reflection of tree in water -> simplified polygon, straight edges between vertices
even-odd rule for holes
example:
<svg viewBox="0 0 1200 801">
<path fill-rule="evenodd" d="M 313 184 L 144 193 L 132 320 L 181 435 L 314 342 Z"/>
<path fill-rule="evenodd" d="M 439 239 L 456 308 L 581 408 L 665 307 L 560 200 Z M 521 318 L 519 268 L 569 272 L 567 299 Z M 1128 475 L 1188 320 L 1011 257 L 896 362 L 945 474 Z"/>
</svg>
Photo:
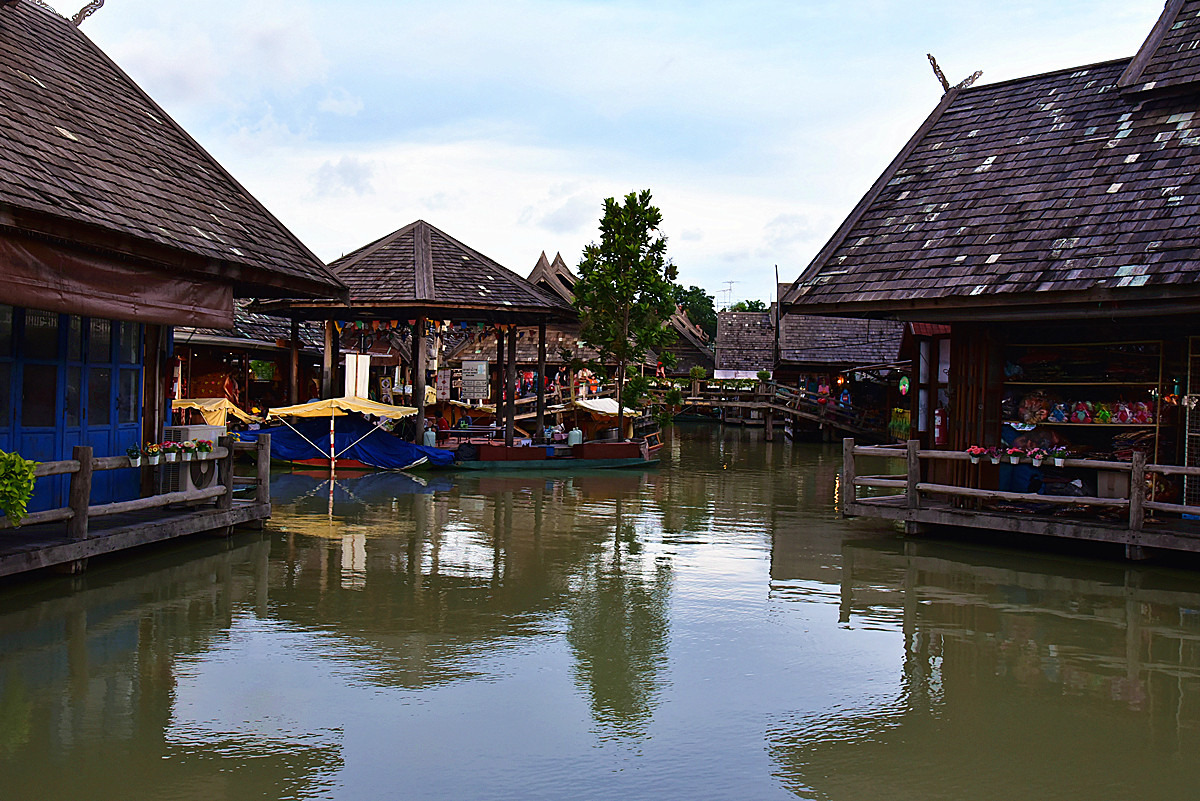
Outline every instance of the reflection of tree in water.
<svg viewBox="0 0 1200 801">
<path fill-rule="evenodd" d="M 661 683 L 658 674 L 665 662 L 669 627 L 666 611 L 673 577 L 669 563 L 662 561 L 652 564 L 636 539 L 635 527 L 622 521 L 621 503 L 618 499 L 614 542 L 610 560 L 601 558 L 582 567 L 568 610 L 569 629 L 567 638 L 577 660 L 577 682 L 590 693 L 593 716 L 597 724 L 623 737 L 642 737 L 653 713 Z"/>
</svg>

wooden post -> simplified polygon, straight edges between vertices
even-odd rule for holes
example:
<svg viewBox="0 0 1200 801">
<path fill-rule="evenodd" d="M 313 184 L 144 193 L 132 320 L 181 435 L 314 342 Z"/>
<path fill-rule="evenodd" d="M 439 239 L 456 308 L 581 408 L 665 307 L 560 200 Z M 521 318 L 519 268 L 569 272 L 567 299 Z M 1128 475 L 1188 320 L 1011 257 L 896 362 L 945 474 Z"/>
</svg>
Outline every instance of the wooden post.
<svg viewBox="0 0 1200 801">
<path fill-rule="evenodd" d="M 767 442 L 774 442 L 774 412 L 769 406 L 764 410 L 765 430 L 765 438 Z"/>
<path fill-rule="evenodd" d="M 506 396 L 505 443 L 506 447 L 512 447 L 514 443 L 515 417 L 515 400 L 517 384 L 516 357 L 517 332 L 514 327 L 509 333 L 507 347 L 508 357 L 506 365 Z"/>
<path fill-rule="evenodd" d="M 267 433 L 260 433 L 257 438 L 256 449 L 256 473 L 255 496 L 256 503 L 265 504 L 270 502 L 270 469 L 271 435 Z"/>
<path fill-rule="evenodd" d="M 228 434 L 217 439 L 219 446 L 228 450 L 226 456 L 219 460 L 217 481 L 225 487 L 225 493 L 217 498 L 217 508 L 221 510 L 228 510 L 232 508 L 234 485 L 233 465 L 234 461 L 234 438 Z"/>
<path fill-rule="evenodd" d="M 68 537 L 73 540 L 82 540 L 88 538 L 88 511 L 90 500 L 93 471 L 93 449 L 88 446 L 74 446 L 71 457 L 80 463 L 80 469 L 71 475 L 69 490 L 69 507 L 74 515 L 68 522 Z"/>
<path fill-rule="evenodd" d="M 299 397 L 299 368 L 300 364 L 299 355 L 299 320 L 293 318 L 291 322 L 289 348 L 290 361 L 288 394 L 289 404 L 294 405 L 303 402 Z"/>
<path fill-rule="evenodd" d="M 843 468 L 841 480 L 841 486 L 840 510 L 843 517 L 847 516 L 847 507 L 856 501 L 856 489 L 854 483 L 856 479 L 856 468 L 854 454 L 855 440 L 851 438 L 843 438 Z"/>
<path fill-rule="evenodd" d="M 503 429 L 503 423 L 505 415 L 504 388 L 506 371 L 505 366 L 505 331 L 498 327 L 496 335 L 497 339 L 497 351 L 495 385 L 495 407 L 494 424 L 497 432 Z"/>
<path fill-rule="evenodd" d="M 1132 458 L 1130 481 L 1129 529 L 1136 533 L 1141 531 L 1144 525 L 1146 492 L 1146 455 L 1139 451 L 1134 451 Z"/>
<path fill-rule="evenodd" d="M 338 350 L 336 336 L 336 328 L 333 320 L 326 320 L 325 324 L 322 375 L 322 399 L 328 399 L 334 397 L 334 374 L 337 365 L 336 355 Z"/>
<path fill-rule="evenodd" d="M 425 334 L 426 318 L 419 316 L 414 327 L 412 340 L 413 388 L 413 405 L 417 410 L 414 442 L 419 445 L 423 444 L 423 437 L 425 421 L 426 350 L 425 341 Z"/>
<path fill-rule="evenodd" d="M 546 339 L 547 329 L 546 322 L 541 322 L 538 327 L 538 361 L 537 374 L 538 380 L 536 398 L 536 414 L 535 433 L 540 436 L 544 434 L 546 401 L 545 393 L 546 379 L 547 343 Z"/>
<path fill-rule="evenodd" d="M 914 510 L 920 508 L 920 501 L 917 486 L 920 481 L 921 469 L 918 454 L 921 443 L 917 440 L 908 440 L 906 447 L 907 473 L 906 496 L 907 508 Z"/>
</svg>

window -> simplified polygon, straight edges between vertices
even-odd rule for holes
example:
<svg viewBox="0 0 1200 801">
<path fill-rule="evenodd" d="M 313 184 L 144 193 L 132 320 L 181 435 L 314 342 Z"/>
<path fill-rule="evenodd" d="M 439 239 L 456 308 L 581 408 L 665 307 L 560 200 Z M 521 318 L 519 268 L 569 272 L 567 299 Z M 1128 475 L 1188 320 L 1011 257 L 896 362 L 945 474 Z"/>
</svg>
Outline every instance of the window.
<svg viewBox="0 0 1200 801">
<path fill-rule="evenodd" d="M 53 427 L 57 424 L 58 367 L 53 365 L 26 364 L 23 371 L 21 424 L 25 427 Z"/>
</svg>

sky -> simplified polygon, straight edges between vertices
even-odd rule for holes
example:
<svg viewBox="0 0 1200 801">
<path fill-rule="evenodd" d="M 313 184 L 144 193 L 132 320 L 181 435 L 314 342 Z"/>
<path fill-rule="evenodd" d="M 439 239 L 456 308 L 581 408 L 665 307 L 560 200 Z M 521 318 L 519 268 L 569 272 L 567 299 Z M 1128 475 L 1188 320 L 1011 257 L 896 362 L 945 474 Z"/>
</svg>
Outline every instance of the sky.
<svg viewBox="0 0 1200 801">
<path fill-rule="evenodd" d="M 584 245 L 596 240 L 604 199 L 649 188 L 664 217 L 662 229 L 682 284 L 703 286 L 721 305 L 743 299 L 774 300 L 776 270 L 784 283 L 796 278 L 937 103 L 942 91 L 924 55 L 933 52 L 953 84 L 980 69 L 983 84 L 1134 55 L 1163 8 L 1163 0 L 844 0 L 633 2 L 626 0 L 511 0 L 507 2 L 284 0 L 108 0 L 81 28 L 319 257 L 327 262 L 421 218 L 524 276 L 544 251 L 577 265 Z M 72 16 L 86 1 L 51 0 L 61 14 Z"/>
</svg>

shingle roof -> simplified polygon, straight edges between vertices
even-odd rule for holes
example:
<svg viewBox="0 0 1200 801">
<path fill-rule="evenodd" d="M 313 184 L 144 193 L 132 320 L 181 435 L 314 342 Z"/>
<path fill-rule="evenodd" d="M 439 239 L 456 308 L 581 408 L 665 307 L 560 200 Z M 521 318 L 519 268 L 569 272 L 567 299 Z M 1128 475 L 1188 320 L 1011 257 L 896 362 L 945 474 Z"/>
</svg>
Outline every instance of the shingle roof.
<svg viewBox="0 0 1200 801">
<path fill-rule="evenodd" d="M 554 260 L 550 262 L 543 251 L 536 265 L 527 280 L 545 291 L 552 292 L 569 304 L 574 302 L 573 288 L 579 279 L 567 266 L 560 253 L 556 253 Z"/>
<path fill-rule="evenodd" d="M 233 330 L 206 328 L 175 327 L 175 340 L 177 344 L 195 343 L 200 344 L 219 341 L 223 344 L 229 344 L 230 340 L 244 340 L 247 347 L 259 346 L 275 346 L 278 341 L 290 339 L 291 324 L 288 320 L 252 311 L 247 300 L 234 300 L 234 326 Z M 324 334 L 321 325 L 302 321 L 299 325 L 299 333 L 302 348 L 320 353 L 324 347 Z"/>
<path fill-rule="evenodd" d="M 76 241 L 111 243 L 111 249 L 143 256 L 148 248 L 174 263 L 169 254 L 181 252 L 197 258 L 195 270 L 232 279 L 239 291 L 263 294 L 331 295 L 341 287 L 323 265 L 72 23 L 26 0 L 0 7 L 0 154 L 0 218 L 6 226 L 59 236 L 67 223 Z"/>
<path fill-rule="evenodd" d="M 783 317 L 780 334 L 780 361 L 800 364 L 860 366 L 890 363 L 898 358 L 905 325 L 896 321 L 827 317 L 788 314 Z"/>
<path fill-rule="evenodd" d="M 423 221 L 416 221 L 331 263 L 331 270 L 349 287 L 351 305 L 359 307 L 419 307 L 429 310 L 445 310 L 445 320 L 464 310 L 496 311 L 502 314 L 524 312 L 554 316 L 574 316 L 573 309 L 559 298 L 540 289 L 501 265 Z"/>
<path fill-rule="evenodd" d="M 718 321 L 715 354 L 715 366 L 716 370 L 748 371 L 769 370 L 775 367 L 775 332 L 771 312 L 733 312 L 723 311 L 718 313 Z"/>
<path fill-rule="evenodd" d="M 1146 42 L 1120 80 L 1119 85 L 1128 92 L 1157 92 L 1193 89 L 1200 80 L 1200 24 L 1200 0 L 1169 0 L 1158 22 Z"/>
<path fill-rule="evenodd" d="M 1193 299 L 1200 296 L 1200 252 L 1193 233 L 1200 220 L 1200 125 L 1195 98 L 1129 98 L 1117 91 L 1117 81 L 1130 63 L 1127 59 L 966 90 L 952 90 L 783 299 L 793 312 L 863 313 L 968 315 L 985 306 L 1011 313 L 1020 307 L 1070 302 L 1133 301 L 1158 295 Z"/>
</svg>

